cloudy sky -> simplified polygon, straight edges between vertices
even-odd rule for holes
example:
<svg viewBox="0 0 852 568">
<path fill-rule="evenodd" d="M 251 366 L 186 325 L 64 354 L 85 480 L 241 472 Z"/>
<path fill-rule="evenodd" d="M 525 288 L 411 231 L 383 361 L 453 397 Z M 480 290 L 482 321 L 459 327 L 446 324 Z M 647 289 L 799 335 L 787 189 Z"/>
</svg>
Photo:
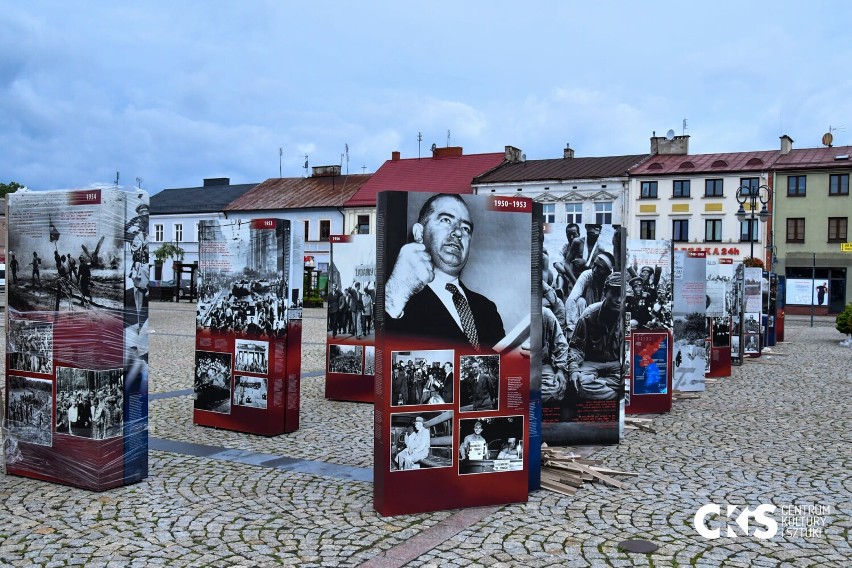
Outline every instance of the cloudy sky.
<svg viewBox="0 0 852 568">
<path fill-rule="evenodd" d="M 462 146 L 466 153 L 496 152 L 508 144 L 521 148 L 529 159 L 558 158 L 568 142 L 578 157 L 646 153 L 652 131 L 682 133 L 685 118 L 691 153 L 775 149 L 781 134 L 790 134 L 798 148 L 818 146 L 828 127 L 834 128 L 835 145 L 852 144 L 851 3 L 836 1 L 640 2 L 431 0 L 427 2 L 373 1 L 112 1 L 8 0 L 0 14 L 0 182 L 17 181 L 35 189 L 71 188 L 113 181 L 120 171 L 120 185 L 133 185 L 137 176 L 148 191 L 200 185 L 204 177 L 230 177 L 233 183 L 259 182 L 279 174 L 279 148 L 284 177 L 304 175 L 305 153 L 311 165 L 339 164 L 348 144 L 350 173 L 373 172 L 398 149 L 404 157 L 417 157 L 420 131 L 423 156 L 434 142 Z"/>
</svg>

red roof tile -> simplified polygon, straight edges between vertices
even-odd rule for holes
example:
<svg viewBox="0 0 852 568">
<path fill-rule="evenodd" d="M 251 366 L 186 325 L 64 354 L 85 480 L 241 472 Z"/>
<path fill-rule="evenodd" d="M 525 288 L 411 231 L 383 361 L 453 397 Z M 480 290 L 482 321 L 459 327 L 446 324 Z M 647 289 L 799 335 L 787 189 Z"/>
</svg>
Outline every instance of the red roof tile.
<svg viewBox="0 0 852 568">
<path fill-rule="evenodd" d="M 791 150 L 787 155 L 781 156 L 775 164 L 775 168 L 781 170 L 799 169 L 820 168 L 852 168 L 852 160 L 848 157 L 852 156 L 852 146 L 842 146 L 838 147 L 826 147 L 795 149 Z M 837 156 L 846 156 L 846 158 L 837 160 Z"/>
<path fill-rule="evenodd" d="M 316 176 L 308 178 L 272 178 L 261 183 L 228 205 L 224 210 L 231 211 L 340 207 L 348 200 L 371 178 L 371 174 L 352 174 L 354 175 Z"/>
<path fill-rule="evenodd" d="M 462 155 L 446 157 L 431 157 L 391 160 L 386 161 L 345 205 L 346 207 L 375 206 L 378 191 L 415 191 L 466 194 L 472 193 L 471 183 L 473 178 L 503 163 L 505 152 L 495 153 Z"/>
<path fill-rule="evenodd" d="M 759 151 L 708 154 L 666 155 L 653 155 L 641 164 L 630 169 L 630 176 L 651 175 L 669 175 L 719 172 L 723 173 L 745 171 L 770 171 L 781 153 L 779 150 Z"/>
<path fill-rule="evenodd" d="M 576 179 L 588 179 L 626 176 L 630 168 L 635 166 L 648 158 L 647 154 L 606 157 L 591 157 L 536 160 L 508 163 L 476 178 L 476 184 Z"/>
</svg>

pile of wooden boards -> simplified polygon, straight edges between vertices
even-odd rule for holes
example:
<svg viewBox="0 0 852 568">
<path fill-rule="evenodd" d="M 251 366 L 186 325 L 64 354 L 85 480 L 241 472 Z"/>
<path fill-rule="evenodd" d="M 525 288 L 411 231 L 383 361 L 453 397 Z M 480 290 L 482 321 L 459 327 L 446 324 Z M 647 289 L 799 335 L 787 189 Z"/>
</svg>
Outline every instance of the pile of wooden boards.
<svg viewBox="0 0 852 568">
<path fill-rule="evenodd" d="M 631 415 L 632 416 L 625 416 L 625 430 L 640 430 L 652 433 L 657 433 L 652 427 L 650 423 L 654 422 L 652 418 L 643 418 Z"/>
<path fill-rule="evenodd" d="M 639 477 L 637 473 L 618 471 L 601 467 L 601 460 L 582 458 L 575 455 L 566 448 L 550 447 L 544 445 L 542 450 L 541 487 L 568 496 L 573 496 L 577 490 L 585 482 L 599 481 L 616 488 L 627 489 L 626 485 L 617 480 L 613 476 Z"/>
</svg>

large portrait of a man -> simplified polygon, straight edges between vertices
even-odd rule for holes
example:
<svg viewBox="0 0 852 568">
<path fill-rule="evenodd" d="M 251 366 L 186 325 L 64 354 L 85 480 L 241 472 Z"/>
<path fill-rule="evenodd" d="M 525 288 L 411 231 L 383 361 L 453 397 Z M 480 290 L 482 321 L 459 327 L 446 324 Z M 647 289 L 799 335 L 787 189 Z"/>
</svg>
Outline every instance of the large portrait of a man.
<svg viewBox="0 0 852 568">
<path fill-rule="evenodd" d="M 528 216 L 488 209 L 485 196 L 463 196 L 452 194 L 402 194 L 390 193 L 386 227 L 388 257 L 385 270 L 384 323 L 386 332 L 467 347 L 475 352 L 492 353 L 514 343 L 518 325 L 529 319 L 528 291 L 530 287 L 530 226 Z M 405 212 L 404 219 L 391 213 Z"/>
</svg>

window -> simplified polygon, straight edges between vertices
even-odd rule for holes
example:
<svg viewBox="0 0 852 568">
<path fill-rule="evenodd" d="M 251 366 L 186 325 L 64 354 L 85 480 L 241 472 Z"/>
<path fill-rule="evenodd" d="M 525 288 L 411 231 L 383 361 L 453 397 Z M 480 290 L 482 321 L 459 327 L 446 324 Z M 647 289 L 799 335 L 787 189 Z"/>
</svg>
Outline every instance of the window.
<svg viewBox="0 0 852 568">
<path fill-rule="evenodd" d="M 543 205 L 544 223 L 556 223 L 556 216 L 555 211 L 556 207 L 555 203 L 545 203 Z"/>
<path fill-rule="evenodd" d="M 309 241 L 310 233 L 310 221 L 306 220 L 302 223 L 304 223 L 304 240 L 305 242 Z"/>
<path fill-rule="evenodd" d="M 569 203 L 565 205 L 566 213 L 566 223 L 571 223 L 582 224 L 582 203 Z"/>
<path fill-rule="evenodd" d="M 760 221 L 759 219 L 748 219 L 740 223 L 740 242 L 755 242 L 758 240 L 757 235 L 757 231 Z"/>
<path fill-rule="evenodd" d="M 740 186 L 748 189 L 743 191 L 743 195 L 758 195 L 759 192 L 760 178 L 754 177 L 747 178 L 740 178 Z"/>
<path fill-rule="evenodd" d="M 690 197 L 690 180 L 674 180 L 673 185 L 673 197 Z"/>
<path fill-rule="evenodd" d="M 688 242 L 689 238 L 689 220 L 679 220 L 675 219 L 677 220 L 673 220 L 673 230 L 672 232 L 674 242 Z"/>
<path fill-rule="evenodd" d="M 175 224 L 174 227 L 174 241 L 177 242 L 182 242 L 183 240 L 183 228 L 182 224 Z"/>
<path fill-rule="evenodd" d="M 803 176 L 787 176 L 787 195 L 793 197 L 806 196 L 806 176 L 802 175 Z"/>
<path fill-rule="evenodd" d="M 640 238 L 643 239 L 652 240 L 656 239 L 655 232 L 656 221 L 652 220 L 640 220 Z"/>
<path fill-rule="evenodd" d="M 642 181 L 641 184 L 641 198 L 657 198 L 658 186 L 658 181 Z"/>
<path fill-rule="evenodd" d="M 723 197 L 723 179 L 706 179 L 705 182 L 705 197 Z"/>
<path fill-rule="evenodd" d="M 805 218 L 787 218 L 787 235 L 786 240 L 790 243 L 805 243 Z"/>
<path fill-rule="evenodd" d="M 612 202 L 602 202 L 598 203 L 595 203 L 595 212 L 596 218 L 595 223 L 603 225 L 612 224 Z"/>
<path fill-rule="evenodd" d="M 157 242 L 163 242 L 164 236 L 164 225 L 160 224 L 154 224 L 154 240 Z"/>
<path fill-rule="evenodd" d="M 828 242 L 846 242 L 847 240 L 848 217 L 830 217 L 828 220 Z"/>
<path fill-rule="evenodd" d="M 320 220 L 319 225 L 319 241 L 328 241 L 331 231 L 331 224 L 330 220 Z"/>
<path fill-rule="evenodd" d="M 370 219 L 369 215 L 358 215 L 357 220 L 357 234 L 369 234 L 369 229 Z"/>
<path fill-rule="evenodd" d="M 707 219 L 705 222 L 705 241 L 710 242 L 722 242 L 722 219 Z"/>
<path fill-rule="evenodd" d="M 849 195 L 849 174 L 832 174 L 830 177 L 829 195 Z"/>
</svg>

